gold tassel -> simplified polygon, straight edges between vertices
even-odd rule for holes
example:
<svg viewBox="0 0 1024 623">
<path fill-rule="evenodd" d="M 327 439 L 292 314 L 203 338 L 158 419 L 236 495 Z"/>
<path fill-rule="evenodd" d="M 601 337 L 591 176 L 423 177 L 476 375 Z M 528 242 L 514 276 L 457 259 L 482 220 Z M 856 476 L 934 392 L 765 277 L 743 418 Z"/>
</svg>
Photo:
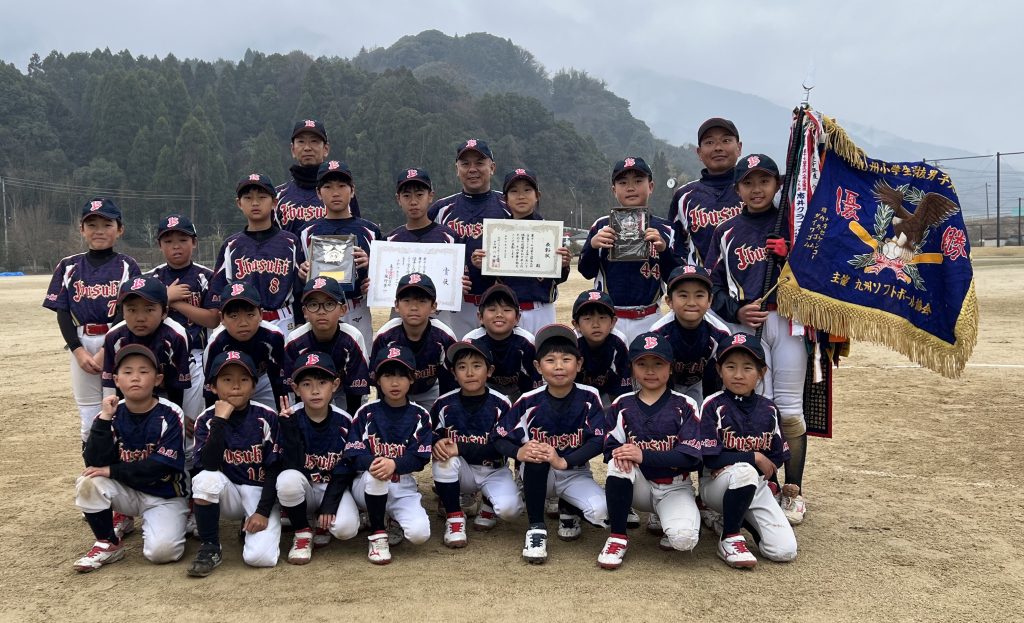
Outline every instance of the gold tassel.
<svg viewBox="0 0 1024 623">
<path fill-rule="evenodd" d="M 845 160 L 852 166 L 860 170 L 867 170 L 867 154 L 857 146 L 842 127 L 832 118 L 823 115 L 823 124 L 826 134 L 827 147 Z"/>
<path fill-rule="evenodd" d="M 830 333 L 881 344 L 903 354 L 913 361 L 948 378 L 958 379 L 976 345 L 979 314 L 974 281 L 972 280 L 954 330 L 955 342 L 950 344 L 916 327 L 904 318 L 875 309 L 837 300 L 821 294 L 801 289 L 788 264 L 779 276 L 778 307 L 780 315 L 799 318 L 800 321 Z"/>
</svg>

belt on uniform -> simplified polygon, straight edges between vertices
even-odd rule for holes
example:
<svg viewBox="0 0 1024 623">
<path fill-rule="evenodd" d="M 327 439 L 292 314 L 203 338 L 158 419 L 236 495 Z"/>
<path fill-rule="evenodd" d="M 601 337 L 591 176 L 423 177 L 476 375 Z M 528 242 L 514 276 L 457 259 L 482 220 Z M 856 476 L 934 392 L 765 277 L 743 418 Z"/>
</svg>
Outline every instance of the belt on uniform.
<svg viewBox="0 0 1024 623">
<path fill-rule="evenodd" d="M 97 336 L 104 335 L 109 331 L 109 324 L 84 324 L 82 327 L 84 335 L 91 336 Z"/>
<path fill-rule="evenodd" d="M 777 311 L 778 307 L 777 303 L 769 303 L 765 305 L 765 310 L 768 311 Z"/>
<path fill-rule="evenodd" d="M 675 481 L 675 477 L 666 477 L 664 478 L 659 478 L 649 479 L 649 482 L 656 484 L 663 485 L 671 485 Z M 684 479 L 689 476 L 689 473 L 684 473 L 680 475 Z"/>
<path fill-rule="evenodd" d="M 520 302 L 519 306 L 521 311 L 530 311 L 538 308 L 544 303 L 536 302 L 532 302 L 528 301 L 526 302 Z"/>
<path fill-rule="evenodd" d="M 280 308 L 276 310 L 264 310 L 262 313 L 262 319 L 269 322 L 273 322 L 285 318 L 290 318 L 294 315 L 289 308 Z"/>
<path fill-rule="evenodd" d="M 646 307 L 626 307 L 622 308 L 618 307 L 615 308 L 615 314 L 618 318 L 631 319 L 637 319 L 646 317 L 654 313 L 658 310 L 658 305 L 654 304 Z"/>
<path fill-rule="evenodd" d="M 463 297 L 464 302 L 469 303 L 476 306 L 480 305 L 482 299 L 481 295 L 464 294 Z"/>
</svg>

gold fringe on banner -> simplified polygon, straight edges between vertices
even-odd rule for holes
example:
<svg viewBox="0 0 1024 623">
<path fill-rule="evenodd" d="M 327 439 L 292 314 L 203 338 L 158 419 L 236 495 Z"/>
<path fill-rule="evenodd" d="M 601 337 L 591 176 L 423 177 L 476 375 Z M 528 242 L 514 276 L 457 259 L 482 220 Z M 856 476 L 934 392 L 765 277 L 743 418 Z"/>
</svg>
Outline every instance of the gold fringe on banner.
<svg viewBox="0 0 1024 623">
<path fill-rule="evenodd" d="M 852 166 L 860 170 L 867 170 L 867 154 L 857 146 L 842 127 L 832 118 L 822 115 L 823 127 L 825 131 L 827 148 L 833 151 L 845 160 Z"/>
<path fill-rule="evenodd" d="M 958 379 L 976 345 L 979 314 L 973 278 L 954 328 L 955 343 L 950 344 L 916 327 L 905 318 L 887 312 L 834 299 L 825 295 L 802 289 L 787 263 L 780 276 L 778 292 L 778 308 L 780 315 L 798 319 L 803 323 L 833 334 L 876 343 L 889 347 L 906 356 L 911 360 L 948 378 Z"/>
</svg>

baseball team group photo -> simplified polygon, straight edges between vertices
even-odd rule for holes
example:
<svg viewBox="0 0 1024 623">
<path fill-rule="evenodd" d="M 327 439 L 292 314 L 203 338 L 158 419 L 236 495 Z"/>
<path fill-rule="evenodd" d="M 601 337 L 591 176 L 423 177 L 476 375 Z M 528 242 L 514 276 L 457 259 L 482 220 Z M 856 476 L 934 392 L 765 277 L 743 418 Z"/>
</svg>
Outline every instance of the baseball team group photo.
<svg viewBox="0 0 1024 623">
<path fill-rule="evenodd" d="M 6 509 L 3 603 L 12 620 L 109 618 L 126 609 L 174 616 L 174 603 L 204 604 L 202 617 L 231 618 L 258 606 L 273 616 L 416 618 L 589 620 L 649 606 L 645 620 L 684 611 L 695 617 L 766 616 L 771 620 L 1007 620 L 1020 593 L 1020 487 L 1012 476 L 1024 376 L 1016 299 L 1024 279 L 1024 252 L 1001 236 L 1021 219 L 976 217 L 976 171 L 947 160 L 901 158 L 817 103 L 812 76 L 805 77 L 790 108 L 779 108 L 771 132 L 728 99 L 704 101 L 684 122 L 679 146 L 655 136 L 605 84 L 573 69 L 550 76 L 522 47 L 483 33 L 454 37 L 430 30 L 347 59 L 247 52 L 241 63 L 60 51 L 2 71 L 20 95 L 0 118 L 10 145 L 0 167 L 4 204 L 2 431 Z M 1024 191 L 1012 159 L 996 154 L 996 197 Z M 52 166 L 75 169 L 69 181 L 41 181 Z M 588 97 L 622 108 L 613 122 Z M 529 80 L 547 81 L 548 95 L 533 96 Z M 77 169 L 73 153 L 97 154 Z"/>
</svg>

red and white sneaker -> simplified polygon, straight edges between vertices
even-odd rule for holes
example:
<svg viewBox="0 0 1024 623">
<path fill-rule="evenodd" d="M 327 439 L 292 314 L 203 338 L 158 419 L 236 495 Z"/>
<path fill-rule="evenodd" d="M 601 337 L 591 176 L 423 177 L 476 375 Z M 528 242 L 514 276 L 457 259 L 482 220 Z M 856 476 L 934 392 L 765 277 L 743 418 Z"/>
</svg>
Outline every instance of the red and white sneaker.
<svg viewBox="0 0 1024 623">
<path fill-rule="evenodd" d="M 718 546 L 718 556 L 730 566 L 736 568 L 754 568 L 757 564 L 757 558 L 748 550 L 745 539 L 742 535 L 737 534 L 725 538 L 719 541 Z"/>
<path fill-rule="evenodd" d="M 318 549 L 325 547 L 330 544 L 332 537 L 331 533 L 327 530 L 318 527 L 314 530 L 313 543 L 313 548 Z"/>
<path fill-rule="evenodd" d="M 466 516 L 462 512 L 449 514 L 446 519 L 443 542 L 446 547 L 453 548 L 462 548 L 466 546 L 468 542 L 466 531 Z"/>
<path fill-rule="evenodd" d="M 116 562 L 124 557 L 124 549 L 122 543 L 114 544 L 106 540 L 97 540 L 87 554 L 74 563 L 74 569 L 81 573 L 93 571 L 105 565 Z"/>
<path fill-rule="evenodd" d="M 134 517 L 117 512 L 113 512 L 113 517 L 114 531 L 119 540 L 129 535 L 135 531 L 135 522 Z"/>
<path fill-rule="evenodd" d="M 293 539 L 293 544 L 287 556 L 287 560 L 290 564 L 303 565 L 310 562 L 313 550 L 313 543 L 314 535 L 312 529 L 306 529 L 295 531 Z"/>
<path fill-rule="evenodd" d="M 620 567 L 628 547 L 628 539 L 622 535 L 612 535 L 607 539 L 603 548 L 597 559 L 598 566 L 604 569 L 613 570 Z"/>
<path fill-rule="evenodd" d="M 486 498 L 482 500 L 480 508 L 476 517 L 475 517 L 472 525 L 475 530 L 484 531 L 488 531 L 494 528 L 497 524 L 497 517 L 495 511 Z"/>
<path fill-rule="evenodd" d="M 392 559 L 388 540 L 388 536 L 386 532 L 380 532 L 369 535 L 368 539 L 369 543 L 368 558 L 371 563 L 378 565 L 385 565 L 390 563 Z"/>
</svg>

